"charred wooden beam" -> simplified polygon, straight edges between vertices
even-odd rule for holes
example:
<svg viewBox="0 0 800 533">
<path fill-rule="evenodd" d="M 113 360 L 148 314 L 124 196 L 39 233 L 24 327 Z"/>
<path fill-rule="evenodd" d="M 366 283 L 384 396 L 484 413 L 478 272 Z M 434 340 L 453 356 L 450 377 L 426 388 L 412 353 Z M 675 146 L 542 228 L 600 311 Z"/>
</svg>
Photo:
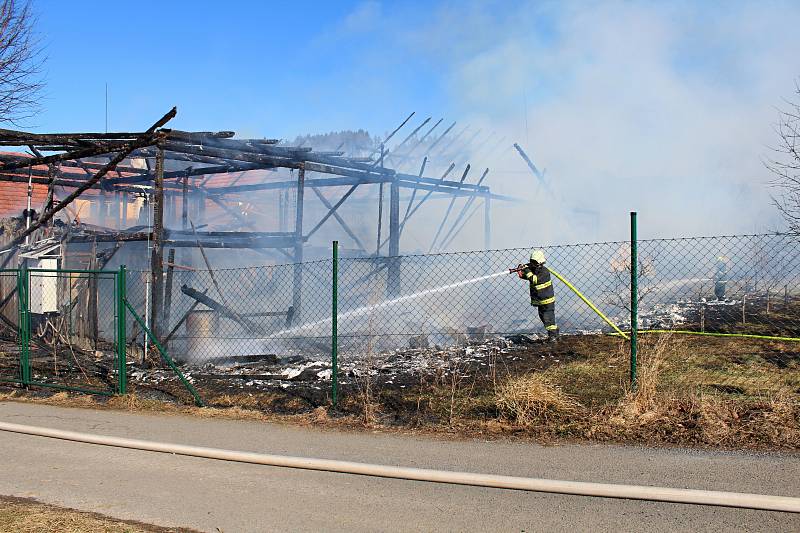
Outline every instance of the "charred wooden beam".
<svg viewBox="0 0 800 533">
<path fill-rule="evenodd" d="M 311 231 L 306 235 L 305 239 L 309 239 L 331 216 L 335 214 L 338 209 L 354 191 L 355 191 L 359 184 L 355 184 L 338 200 L 336 204 L 330 207 L 328 211 Z"/>
<path fill-rule="evenodd" d="M 131 140 L 136 139 L 142 136 L 144 132 L 119 132 L 97 133 L 49 133 L 41 134 L 5 129 L 0 129 L 0 139 L 7 140 L 22 140 L 26 144 L 40 144 L 70 142 L 81 140 Z"/>
<path fill-rule="evenodd" d="M 213 155 L 212 150 L 221 150 L 230 155 L 237 154 L 241 157 L 260 155 L 274 157 L 277 161 L 286 160 L 296 163 L 302 162 L 313 163 L 369 172 L 373 170 L 375 166 L 354 161 L 346 158 L 321 155 L 310 150 L 297 147 L 285 147 L 259 143 L 255 143 L 249 140 L 241 140 L 210 139 L 199 146 L 186 143 L 172 142 L 168 143 L 177 151 L 184 151 L 191 149 L 198 155 Z M 394 174 L 393 170 L 388 172 Z M 197 149 L 201 149 L 198 154 Z M 307 167 L 307 171 L 312 169 Z M 183 146 L 183 150 L 179 148 Z"/>
<path fill-rule="evenodd" d="M 366 251 L 364 245 L 353 231 L 340 215 L 336 211 L 333 206 L 318 188 L 312 187 L 312 190 L 323 204 L 329 210 L 340 225 L 344 230 L 362 251 Z"/>
<path fill-rule="evenodd" d="M 429 248 L 428 253 L 431 253 L 443 229 L 452 210 L 454 205 L 457 198 L 454 196 L 451 200 L 445 213 L 444 217 L 442 221 L 438 227 L 433 239 Z M 467 164 L 460 180 L 460 184 L 463 184 L 471 168 L 469 164 Z"/>
<path fill-rule="evenodd" d="M 163 264 L 164 218 L 164 183 L 163 179 L 164 165 L 164 151 L 159 147 L 159 152 L 156 159 L 155 180 L 155 188 L 152 199 L 153 217 L 151 263 L 152 288 L 151 301 L 151 328 L 153 335 L 157 340 L 160 336 L 161 328 L 162 307 L 164 294 L 163 289 Z"/>
<path fill-rule="evenodd" d="M 197 232 L 197 239 L 190 239 L 192 233 L 164 229 L 163 246 L 184 247 L 198 247 L 198 241 L 201 246 L 212 248 L 285 248 L 294 246 L 294 233 L 278 232 Z M 99 242 L 131 242 L 152 241 L 154 235 L 150 232 L 88 232 L 84 234 L 73 234 L 68 242 L 81 243 L 91 242 L 95 239 Z"/>
<path fill-rule="evenodd" d="M 459 225 L 459 224 L 475 201 L 476 197 L 473 196 L 469 198 L 457 216 L 452 226 L 442 239 L 442 245 L 439 249 L 445 249 L 444 243 L 450 243 L 450 237 Z M 484 181 L 489 172 L 489 168 L 486 168 L 477 183 L 479 186 Z"/>
<path fill-rule="evenodd" d="M 408 141 L 432 119 L 432 117 L 428 117 L 393 149 L 394 152 L 398 151 L 401 147 L 405 145 Z"/>
<path fill-rule="evenodd" d="M 298 174 L 296 200 L 296 207 L 294 231 L 295 232 L 293 245 L 294 251 L 293 283 L 292 284 L 292 306 L 297 314 L 299 315 L 301 311 L 301 304 L 303 273 L 303 229 L 304 207 L 305 175 L 305 166 L 301 165 Z"/>
<path fill-rule="evenodd" d="M 244 249 L 267 248 L 290 248 L 294 246 L 295 238 L 267 237 L 254 237 L 252 238 L 219 240 L 211 241 L 201 241 L 201 246 L 206 248 L 225 249 Z M 163 246 L 180 247 L 198 247 L 197 242 L 193 240 L 166 239 Z"/>
<path fill-rule="evenodd" d="M 208 138 L 231 138 L 235 136 L 235 132 L 231 131 L 205 132 L 190 132 L 173 129 L 164 130 L 170 140 L 171 139 L 191 141 L 201 141 Z"/>
<path fill-rule="evenodd" d="M 172 297 L 174 273 L 175 248 L 170 248 L 168 253 L 166 281 L 165 286 L 163 319 L 165 327 L 169 327 L 172 302 Z"/>
<path fill-rule="evenodd" d="M 512 145 L 516 149 L 520 156 L 525 162 L 531 171 L 545 189 L 547 189 L 547 183 L 544 178 L 544 174 L 539 170 L 526 153 L 517 142 Z"/>
<path fill-rule="evenodd" d="M 300 162 L 290 157 L 281 157 L 269 156 L 261 153 L 245 152 L 239 150 L 205 146 L 199 146 L 174 142 L 165 142 L 165 149 L 175 153 L 192 154 L 198 156 L 208 156 L 220 158 L 227 160 L 240 161 L 265 165 L 279 166 L 289 168 L 299 168 Z"/>
<path fill-rule="evenodd" d="M 67 160 L 73 160 L 108 153 L 123 151 L 132 143 L 129 142 L 121 142 L 117 143 L 107 143 L 64 153 L 32 158 L 15 156 L 6 157 L 0 156 L 3 164 L 0 170 L 8 171 L 11 170 L 55 163 Z M 152 140 L 147 144 L 152 144 Z"/>
<path fill-rule="evenodd" d="M 39 220 L 33 224 L 11 243 L 12 247 L 17 245 L 24 241 L 26 237 L 34 232 L 83 193 L 97 183 L 132 151 L 143 146 L 150 145 L 160 137 L 157 133 L 153 135 L 147 135 L 128 144 L 105 166 L 83 185 L 74 191 L 47 213 Z M 176 115 L 174 108 L 153 126 L 161 125 Z"/>
</svg>

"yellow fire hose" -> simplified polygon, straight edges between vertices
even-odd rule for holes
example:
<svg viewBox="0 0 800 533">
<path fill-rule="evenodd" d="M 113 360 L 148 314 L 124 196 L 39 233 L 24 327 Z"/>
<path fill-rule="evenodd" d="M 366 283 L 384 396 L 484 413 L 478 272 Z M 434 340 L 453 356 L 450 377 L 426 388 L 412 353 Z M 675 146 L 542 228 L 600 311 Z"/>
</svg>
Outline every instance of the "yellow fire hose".
<svg viewBox="0 0 800 533">
<path fill-rule="evenodd" d="M 638 334 L 657 333 L 662 333 L 692 335 L 723 337 L 733 337 L 785 341 L 800 342 L 800 338 L 792 337 L 782 337 L 766 335 L 731 333 L 701 332 L 682 330 L 670 330 L 654 329 L 652 330 L 639 330 Z M 560 274 L 548 266 L 548 271 L 574 292 L 578 297 L 610 326 L 617 332 L 611 335 L 622 337 L 629 341 L 629 336 L 618 327 L 572 284 Z"/>
<path fill-rule="evenodd" d="M 560 274 L 551 268 L 547 267 L 551 274 L 553 275 L 563 283 L 570 289 L 591 309 L 599 316 L 620 335 L 626 339 L 630 338 L 602 312 L 586 297 L 572 284 Z"/>
</svg>

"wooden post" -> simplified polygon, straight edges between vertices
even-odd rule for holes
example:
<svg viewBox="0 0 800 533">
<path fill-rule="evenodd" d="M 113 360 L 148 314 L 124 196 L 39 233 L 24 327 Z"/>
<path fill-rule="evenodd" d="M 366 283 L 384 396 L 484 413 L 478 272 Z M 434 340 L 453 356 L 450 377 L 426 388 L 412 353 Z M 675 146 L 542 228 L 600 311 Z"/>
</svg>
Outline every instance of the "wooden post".
<svg viewBox="0 0 800 533">
<path fill-rule="evenodd" d="M 153 206 L 153 215 L 151 267 L 152 280 L 151 291 L 151 313 L 150 328 L 155 338 L 158 339 L 161 331 L 160 319 L 163 305 L 163 251 L 164 193 L 164 149 L 159 146 L 157 153 L 154 183 Z"/>
<path fill-rule="evenodd" d="M 380 256 L 383 210 L 384 187 L 384 183 L 382 180 L 379 186 L 378 208 L 377 231 L 376 256 Z M 384 145 L 381 143 L 380 152 L 380 163 L 381 173 L 383 176 L 384 166 L 384 156 L 385 152 Z"/>
<path fill-rule="evenodd" d="M 384 188 L 384 184 L 382 181 L 379 185 L 378 205 L 377 226 L 377 233 L 376 250 L 375 255 L 380 257 L 382 228 L 383 210 Z"/>
<path fill-rule="evenodd" d="M 182 184 L 181 199 L 181 228 L 183 231 L 187 231 L 189 227 L 189 203 L 188 205 L 189 200 L 188 189 L 189 176 L 188 175 L 184 177 Z M 191 250 L 181 250 L 180 257 L 181 263 L 185 265 L 191 262 Z"/>
<path fill-rule="evenodd" d="M 389 241 L 389 254 L 392 258 L 389 263 L 388 267 L 387 294 L 390 298 L 398 296 L 401 291 L 401 279 L 400 238 L 399 230 L 400 202 L 400 196 L 398 179 L 396 178 L 391 182 L 390 189 Z"/>
<path fill-rule="evenodd" d="M 294 309 L 294 319 L 296 320 L 301 312 L 302 280 L 303 274 L 302 270 L 303 252 L 303 222 L 304 200 L 305 174 L 305 169 L 304 165 L 299 168 L 298 176 L 296 200 L 294 256 L 293 279 L 293 290 L 292 305 Z"/>
<path fill-rule="evenodd" d="M 187 231 L 189 226 L 188 221 L 188 183 L 189 179 L 187 175 L 183 180 L 182 187 L 182 200 L 181 204 L 182 208 L 181 219 L 181 227 L 183 231 Z"/>
<path fill-rule="evenodd" d="M 170 326 L 170 318 L 172 295 L 174 271 L 175 253 L 175 248 L 170 248 L 168 255 L 168 265 L 166 277 L 166 281 L 164 303 L 164 311 L 163 315 L 164 327 L 167 330 Z"/>
<path fill-rule="evenodd" d="M 491 239 L 491 201 L 488 195 L 484 199 L 484 249 L 488 250 L 491 249 L 492 244 Z"/>
</svg>

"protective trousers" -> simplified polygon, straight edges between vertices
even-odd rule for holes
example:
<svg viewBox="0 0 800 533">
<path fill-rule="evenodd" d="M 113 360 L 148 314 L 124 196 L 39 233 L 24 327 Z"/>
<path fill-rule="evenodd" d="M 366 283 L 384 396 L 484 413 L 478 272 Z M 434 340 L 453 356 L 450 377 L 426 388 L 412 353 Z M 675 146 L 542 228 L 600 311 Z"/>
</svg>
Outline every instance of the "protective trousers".
<svg viewBox="0 0 800 533">
<path fill-rule="evenodd" d="M 553 331 L 557 331 L 558 329 L 555 318 L 555 303 L 548 303 L 550 304 L 541 305 L 537 306 L 538 312 L 539 317 L 548 332 Z"/>
</svg>

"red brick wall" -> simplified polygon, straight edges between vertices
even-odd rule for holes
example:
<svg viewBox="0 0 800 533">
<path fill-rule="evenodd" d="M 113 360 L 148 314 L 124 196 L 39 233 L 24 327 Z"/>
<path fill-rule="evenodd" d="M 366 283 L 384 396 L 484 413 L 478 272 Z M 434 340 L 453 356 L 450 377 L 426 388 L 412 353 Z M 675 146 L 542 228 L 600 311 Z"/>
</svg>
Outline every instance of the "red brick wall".
<svg viewBox="0 0 800 533">
<path fill-rule="evenodd" d="M 14 216 L 21 216 L 23 211 L 27 206 L 27 183 L 5 182 L 0 182 L 0 218 L 4 218 Z M 43 184 L 34 184 L 31 204 L 34 209 L 39 210 L 46 199 L 47 193 L 47 186 Z"/>
</svg>

